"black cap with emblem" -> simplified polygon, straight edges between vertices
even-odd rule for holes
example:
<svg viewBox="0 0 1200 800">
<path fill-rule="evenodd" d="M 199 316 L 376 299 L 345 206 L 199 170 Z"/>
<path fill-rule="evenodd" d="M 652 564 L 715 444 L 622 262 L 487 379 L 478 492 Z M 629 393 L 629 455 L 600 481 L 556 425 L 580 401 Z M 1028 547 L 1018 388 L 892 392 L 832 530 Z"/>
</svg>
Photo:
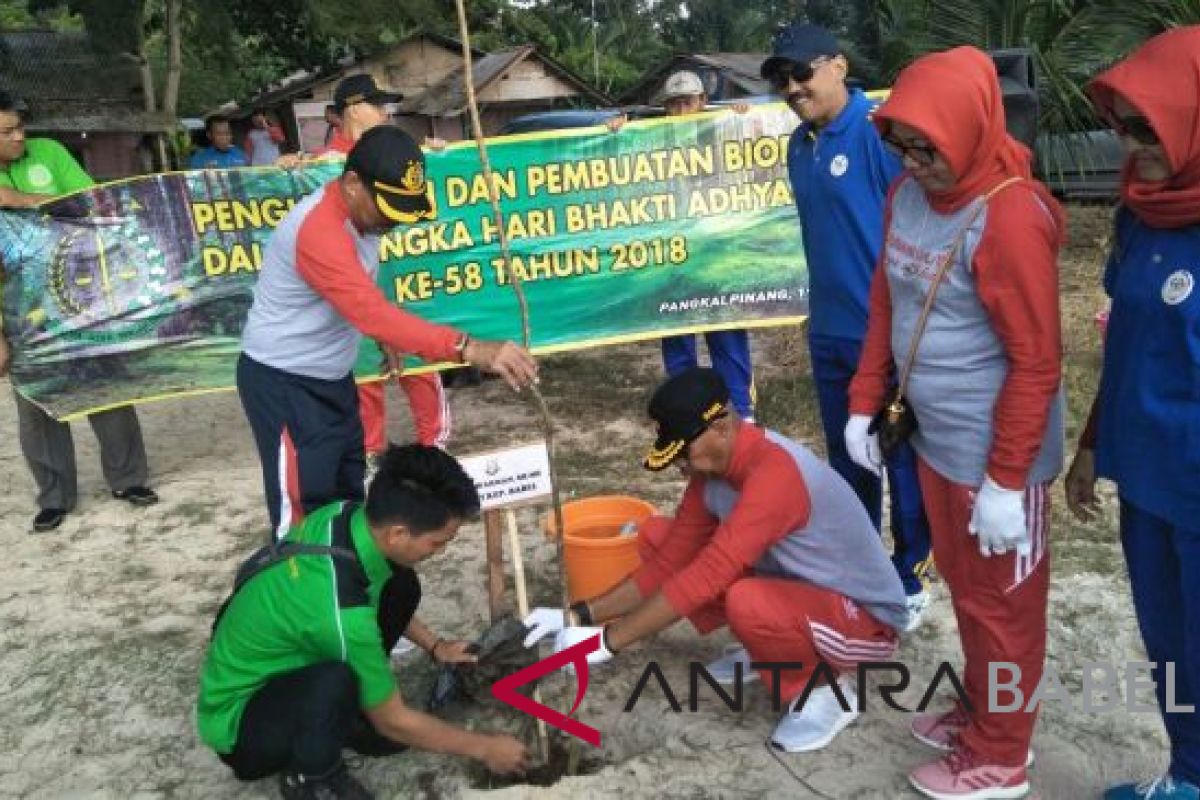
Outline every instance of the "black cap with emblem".
<svg viewBox="0 0 1200 800">
<path fill-rule="evenodd" d="M 399 102 L 403 99 L 403 95 L 397 92 L 390 92 L 379 88 L 373 77 L 368 74 L 356 74 L 347 77 L 340 82 L 335 89 L 333 103 L 336 112 L 340 114 L 347 106 L 363 103 L 381 106 Z"/>
<path fill-rule="evenodd" d="M 717 372 L 710 368 L 695 367 L 684 371 L 668 379 L 656 390 L 649 404 L 649 415 L 657 425 L 658 437 L 644 460 L 644 467 L 657 472 L 667 467 L 683 454 L 687 445 L 698 437 L 716 420 L 728 414 L 730 394 L 723 380 Z"/>
<path fill-rule="evenodd" d="M 412 223 L 437 217 L 431 189 L 426 179 L 424 155 L 417 143 L 405 132 L 392 126 L 382 125 L 368 130 L 354 145 L 347 157 L 345 171 L 355 173 L 370 191 L 378 209 L 387 220 L 400 223 Z"/>
</svg>

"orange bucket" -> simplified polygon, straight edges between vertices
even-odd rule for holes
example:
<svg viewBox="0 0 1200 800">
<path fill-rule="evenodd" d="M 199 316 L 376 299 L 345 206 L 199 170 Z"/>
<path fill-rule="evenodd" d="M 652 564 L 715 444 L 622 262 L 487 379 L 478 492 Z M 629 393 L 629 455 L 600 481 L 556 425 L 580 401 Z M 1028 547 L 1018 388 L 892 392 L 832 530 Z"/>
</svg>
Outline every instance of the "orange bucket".
<svg viewBox="0 0 1200 800">
<path fill-rule="evenodd" d="M 656 510 L 650 503 L 631 496 L 609 495 L 582 499 L 563 504 L 563 517 L 566 534 L 564 541 L 564 554 L 569 594 L 572 602 L 592 599 L 614 587 L 640 566 L 637 532 L 629 533 L 630 523 L 637 527 Z M 547 537 L 556 536 L 553 512 L 543 516 L 542 524 Z"/>
</svg>

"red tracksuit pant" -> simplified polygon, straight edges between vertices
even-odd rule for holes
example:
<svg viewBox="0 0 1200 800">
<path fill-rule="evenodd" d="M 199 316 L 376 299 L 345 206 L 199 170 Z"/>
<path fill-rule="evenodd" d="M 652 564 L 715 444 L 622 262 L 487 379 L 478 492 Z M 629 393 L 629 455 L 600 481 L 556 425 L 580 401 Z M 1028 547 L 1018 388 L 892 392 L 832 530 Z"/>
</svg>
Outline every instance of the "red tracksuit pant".
<svg viewBox="0 0 1200 800">
<path fill-rule="evenodd" d="M 451 415 L 447 397 L 439 373 L 426 373 L 415 375 L 405 375 L 398 378 L 397 383 L 407 396 L 415 429 L 416 441 L 423 445 L 445 447 L 451 432 Z M 385 393 L 385 383 L 380 381 L 358 385 L 359 405 L 364 434 L 364 448 L 367 453 L 379 453 L 387 448 Z"/>
<path fill-rule="evenodd" d="M 965 660 L 963 686 L 972 706 L 971 723 L 962 736 L 962 742 L 989 763 L 1013 767 L 1025 764 L 1037 714 L 1023 711 L 1042 677 L 1046 648 L 1049 565 L 1047 534 L 1049 515 L 1048 482 L 1030 487 L 1025 492 L 1025 507 L 1032 545 L 1031 555 L 1023 557 L 1013 552 L 985 557 L 980 553 L 977 539 L 967 532 L 977 489 L 949 481 L 919 459 L 919 480 L 930 525 L 935 563 L 950 590 Z M 1021 671 L 1017 685 L 1025 699 L 1018 711 L 998 713 L 988 711 L 989 664 L 1000 662 L 1017 665 Z M 1000 691 L 996 701 L 1010 706 L 1014 699 L 1010 692 Z M 999 671 L 999 683 L 1014 683 L 1012 674 L 1007 669 Z"/>
<path fill-rule="evenodd" d="M 755 662 L 800 662 L 802 669 L 778 670 L 779 688 L 774 687 L 775 672 L 760 669 L 760 676 L 771 694 L 789 702 L 803 691 L 819 662 L 824 661 L 837 672 L 853 670 L 858 662 L 892 660 L 898 643 L 896 632 L 879 622 L 851 598 L 800 580 L 760 576 L 748 573 L 734 582 L 721 597 L 695 610 L 688 618 L 701 634 L 709 632 L 727 623 Z M 644 597 L 652 595 L 665 581 L 685 567 L 696 554 L 677 553 L 663 547 L 672 520 L 654 516 L 640 525 L 639 550 L 643 565 L 633 577 Z"/>
</svg>

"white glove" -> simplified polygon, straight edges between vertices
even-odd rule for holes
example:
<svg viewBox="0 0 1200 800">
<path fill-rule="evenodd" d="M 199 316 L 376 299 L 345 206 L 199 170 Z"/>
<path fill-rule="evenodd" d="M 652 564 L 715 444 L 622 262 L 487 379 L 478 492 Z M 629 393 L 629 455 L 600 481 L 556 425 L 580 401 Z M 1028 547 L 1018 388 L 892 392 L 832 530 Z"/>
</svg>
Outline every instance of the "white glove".
<svg viewBox="0 0 1200 800">
<path fill-rule="evenodd" d="M 845 446 L 852 461 L 861 467 L 879 476 L 881 472 L 882 459 L 876 435 L 868 433 L 871 417 L 864 415 L 851 415 L 845 428 L 844 435 Z"/>
<path fill-rule="evenodd" d="M 1023 500 L 1024 491 L 1005 489 L 985 474 L 984 482 L 976 496 L 969 527 L 969 533 L 978 537 L 981 554 L 986 557 L 995 554 L 1001 554 L 1013 549 L 1021 556 L 1029 555 L 1031 546 Z"/>
<path fill-rule="evenodd" d="M 600 647 L 587 655 L 587 662 L 592 665 L 601 664 L 609 661 L 613 658 L 613 654 L 606 646 L 604 640 L 604 628 L 599 626 L 569 626 L 559 631 L 556 636 L 555 643 L 555 649 L 556 653 L 580 643 L 595 636 L 600 635 Z"/>
<path fill-rule="evenodd" d="M 532 647 L 548 635 L 558 635 L 565 627 L 564 614 L 562 608 L 538 607 L 530 612 L 522 623 L 529 631 L 523 643 L 526 648 Z"/>
</svg>

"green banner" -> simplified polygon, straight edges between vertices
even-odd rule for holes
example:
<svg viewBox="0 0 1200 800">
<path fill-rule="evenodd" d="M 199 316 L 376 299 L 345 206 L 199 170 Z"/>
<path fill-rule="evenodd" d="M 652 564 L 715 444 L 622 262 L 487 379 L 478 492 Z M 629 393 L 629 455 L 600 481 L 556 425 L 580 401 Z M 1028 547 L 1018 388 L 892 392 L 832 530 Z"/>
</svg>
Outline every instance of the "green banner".
<svg viewBox="0 0 1200 800">
<path fill-rule="evenodd" d="M 459 327 L 480 338 L 520 340 L 520 321 L 513 280 L 520 279 L 528 300 L 534 352 L 544 353 L 714 329 L 776 325 L 799 321 L 807 313 L 806 272 L 796 214 L 786 175 L 786 145 L 796 117 L 780 104 L 740 114 L 731 111 L 629 123 L 616 132 L 595 128 L 490 139 L 489 154 L 512 257 L 505 263 L 477 149 L 465 142 L 427 156 L 439 214 L 437 221 L 395 229 L 381 239 L 379 284 L 389 298 L 422 317 Z M 340 161 L 321 161 L 291 171 L 270 168 L 164 174 L 112 183 L 54 201 L 33 212 L 0 212 L 0 257 L 4 266 L 3 308 L 6 334 L 14 349 L 13 378 L 20 392 L 61 419 L 127 403 L 231 388 L 240 335 L 269 233 L 298 199 L 340 175 Z M 379 374 L 380 355 L 373 343 L 365 342 L 356 373 L 366 379 Z M 416 370 L 439 368 L 413 362 Z"/>
</svg>

